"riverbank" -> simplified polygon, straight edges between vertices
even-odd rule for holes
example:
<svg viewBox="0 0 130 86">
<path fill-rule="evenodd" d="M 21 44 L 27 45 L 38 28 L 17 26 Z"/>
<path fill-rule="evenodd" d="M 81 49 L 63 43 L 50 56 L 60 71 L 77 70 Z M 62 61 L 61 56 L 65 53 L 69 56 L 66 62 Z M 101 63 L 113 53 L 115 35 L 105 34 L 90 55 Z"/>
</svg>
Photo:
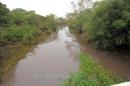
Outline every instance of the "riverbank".
<svg viewBox="0 0 130 86">
<path fill-rule="evenodd" d="M 0 7 L 1 7 L 0 11 L 2 12 L 0 15 L 1 16 L 0 23 L 0 81 L 2 81 L 3 77 L 5 77 L 7 72 L 11 70 L 9 69 L 12 69 L 14 65 L 30 51 L 30 49 L 41 41 L 42 41 L 52 34 L 52 33 L 56 31 L 57 27 L 57 23 L 55 15 L 52 14 L 45 16 L 40 15 L 35 13 L 35 11 L 29 11 L 19 8 L 15 8 L 17 9 L 10 10 L 2 3 L 0 3 Z"/>
<path fill-rule="evenodd" d="M 68 27 L 58 27 L 57 30 L 56 34 L 52 34 L 45 42 L 38 43 L 37 46 L 30 51 L 26 54 L 25 58 L 19 60 L 15 66 L 14 64 L 14 68 L 13 68 L 8 72 L 7 76 L 3 81 L 1 85 L 4 86 L 42 86 L 59 86 L 59 83 L 65 79 L 68 75 L 70 72 L 75 73 L 79 68 L 79 59 L 76 55 L 80 52 L 80 48 L 78 46 L 77 48 L 78 44 L 75 40 L 75 37 L 70 33 Z"/>
<path fill-rule="evenodd" d="M 92 86 L 108 86 L 122 81 L 121 79 L 116 76 L 112 73 L 102 67 L 96 62 L 94 60 L 89 54 L 87 55 L 83 53 L 80 54 L 80 58 L 77 57 L 77 55 L 80 51 L 80 47 L 82 48 L 82 44 L 79 48 L 79 43 L 77 42 L 75 37 L 70 33 L 68 27 L 64 27 L 63 29 L 59 29 L 58 33 L 56 33 L 57 35 L 55 39 L 49 42 L 40 44 L 39 43 L 38 48 L 33 49 L 33 52 L 30 52 L 29 55 L 25 56 L 29 50 L 33 48 L 28 48 L 30 46 L 27 46 L 27 48 L 24 48 L 26 46 L 24 46 L 18 49 L 23 49 L 23 51 L 19 51 L 15 56 L 19 55 L 18 56 L 17 58 L 21 60 L 22 61 L 17 61 L 16 57 L 10 57 L 12 58 L 12 59 L 8 61 L 5 61 L 10 64 L 16 63 L 13 66 L 7 65 L 8 67 L 6 68 L 10 68 L 14 70 L 11 72 L 12 75 L 12 73 L 14 74 L 10 77 L 10 72 L 9 75 L 6 77 L 9 77 L 9 78 L 5 78 L 3 82 L 4 82 L 5 85 L 2 86 L 8 86 L 8 84 L 11 86 L 17 86 L 25 84 L 28 86 L 34 85 L 36 84 L 40 86 L 45 84 L 48 86 L 58 86 L 59 82 L 63 81 L 65 77 L 63 76 L 68 76 L 69 72 L 68 71 L 72 72 L 73 73 L 68 80 L 66 80 L 63 84 L 63 86 L 76 86 L 80 85 L 87 86 L 85 85 Z M 42 38 L 46 38 L 48 37 L 43 36 L 39 36 Z M 26 57 L 26 58 L 22 60 L 20 59 L 24 57 Z M 79 72 L 75 73 L 78 69 L 79 69 Z M 37 81 L 37 74 L 38 76 L 38 84 Z M 50 76 L 49 79 L 45 77 Z M 33 42 L 37 42 L 38 39 Z M 24 50 L 25 52 L 24 56 L 23 56 Z M 22 80 L 22 83 L 18 83 L 21 82 Z M 23 57 L 21 57 L 22 54 Z M 79 61 L 80 59 L 80 63 Z"/>
<path fill-rule="evenodd" d="M 18 61 L 25 57 L 25 55 L 35 47 L 35 45 L 36 45 L 44 41 L 46 41 L 44 40 L 48 38 L 55 32 L 46 33 L 48 32 L 42 32 L 40 35 L 34 38 L 30 42 L 25 44 L 26 43 L 19 42 L 12 44 L 8 44 L 7 46 L 3 47 L 0 48 L 0 51 L 3 51 L 3 53 L 0 54 L 3 54 L 4 53 L 4 56 L 2 60 L 1 58 L 0 70 L 1 68 L 0 73 L 0 81 L 2 81 L 8 72 L 16 65 Z"/>
<path fill-rule="evenodd" d="M 95 62 L 90 56 L 83 53 L 81 53 L 80 56 L 80 69 L 77 73 L 73 74 L 71 74 L 69 78 L 62 83 L 61 86 L 108 86 L 122 82 L 123 80 L 118 77 L 117 76 L 110 72 L 107 71 L 109 70 L 106 70 L 100 65 Z"/>
<path fill-rule="evenodd" d="M 130 65 L 129 61 L 124 58 L 130 57 L 128 55 L 122 54 L 118 52 L 112 52 L 100 50 L 96 49 L 93 45 L 93 44 L 88 43 L 85 39 L 84 36 L 80 35 L 77 31 L 78 30 L 72 29 L 70 29 L 71 33 L 73 33 L 75 36 L 77 40 L 81 46 L 80 46 L 83 51 L 89 55 L 99 64 L 103 66 L 103 68 L 107 69 L 107 70 L 111 71 L 121 77 L 127 81 L 130 80 Z"/>
</svg>

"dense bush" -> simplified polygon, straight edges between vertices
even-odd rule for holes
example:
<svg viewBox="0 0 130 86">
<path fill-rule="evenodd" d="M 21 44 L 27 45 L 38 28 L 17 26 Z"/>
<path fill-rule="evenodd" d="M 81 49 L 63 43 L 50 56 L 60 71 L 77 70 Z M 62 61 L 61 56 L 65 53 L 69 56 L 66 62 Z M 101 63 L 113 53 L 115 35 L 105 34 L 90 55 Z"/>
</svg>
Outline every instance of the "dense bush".
<svg viewBox="0 0 130 86">
<path fill-rule="evenodd" d="M 8 28 L 6 29 L 8 30 L 4 30 L 1 34 L 2 39 L 3 39 L 7 42 L 19 42 L 17 41 L 21 42 L 20 41 L 26 42 L 24 41 L 30 41 L 40 33 L 37 32 L 39 32 L 36 26 L 23 25 L 23 26 L 18 27 L 20 26 L 12 26 Z"/>
<path fill-rule="evenodd" d="M 0 4 L 0 28 L 1 26 L 0 31 L 0 46 L 4 46 L 11 43 L 20 42 L 26 42 L 30 43 L 32 39 L 39 35 L 42 32 L 47 33 L 51 33 L 56 30 L 57 24 L 55 19 L 55 15 L 52 14 L 45 17 L 37 14 L 33 11 L 27 11 L 20 8 L 15 9 L 11 11 L 9 11 L 9 10 L 6 6 L 1 3 Z"/>
<path fill-rule="evenodd" d="M 56 20 L 55 19 L 55 15 L 51 14 L 47 16 L 46 16 L 44 21 L 42 25 L 41 23 L 42 26 L 43 24 L 42 31 L 50 31 L 51 32 L 56 30 L 57 24 Z"/>
<path fill-rule="evenodd" d="M 7 6 L 5 5 L 0 2 L 0 27 L 3 26 L 7 25 L 9 20 L 9 9 L 5 7 Z"/>
<path fill-rule="evenodd" d="M 130 0 L 103 0 L 97 4 L 94 4 L 92 8 L 86 9 L 86 10 L 79 13 L 78 12 L 78 17 L 76 17 L 73 21 L 73 22 L 77 21 L 78 22 L 74 23 L 76 25 L 74 26 L 83 27 L 80 29 L 84 30 L 84 34 L 86 34 L 86 38 L 87 40 L 95 42 L 98 48 L 105 49 L 111 49 L 109 50 L 118 49 L 130 49 Z"/>
</svg>

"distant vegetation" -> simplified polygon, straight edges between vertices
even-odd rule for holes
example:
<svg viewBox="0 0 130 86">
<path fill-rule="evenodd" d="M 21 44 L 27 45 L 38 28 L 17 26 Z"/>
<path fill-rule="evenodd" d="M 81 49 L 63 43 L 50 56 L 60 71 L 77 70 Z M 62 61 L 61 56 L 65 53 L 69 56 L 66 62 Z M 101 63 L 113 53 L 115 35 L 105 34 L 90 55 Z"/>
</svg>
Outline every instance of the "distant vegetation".
<svg viewBox="0 0 130 86">
<path fill-rule="evenodd" d="M 62 83 L 61 86 L 110 86 L 114 84 L 118 83 L 122 81 L 119 77 L 117 77 L 109 72 L 107 71 L 99 65 L 97 65 L 97 63 L 91 59 L 92 58 L 88 55 L 83 54 L 85 53 L 81 53 L 80 56 L 80 68 L 79 72 L 75 73 L 76 74 L 71 74 L 69 78 Z"/>
<path fill-rule="evenodd" d="M 8 72 L 11 68 L 14 65 L 26 54 L 33 44 L 38 43 L 36 42 L 40 40 L 38 39 L 44 39 L 53 32 L 56 31 L 57 26 L 57 22 L 55 16 L 56 15 L 51 14 L 47 16 L 42 16 L 37 14 L 33 11 L 27 11 L 23 9 L 19 8 L 15 9 L 11 11 L 7 8 L 5 4 L 0 3 L 0 81 L 4 74 L 4 73 Z"/>
<path fill-rule="evenodd" d="M 74 12 L 67 15 L 68 20 L 68 24 L 71 28 L 75 28 L 79 33 L 84 34 L 84 38 L 88 41 L 92 42 L 93 43 L 98 47 L 96 48 L 103 49 L 112 50 L 116 50 L 121 51 L 119 50 L 129 51 L 130 49 L 130 0 L 102 0 L 99 2 L 94 2 L 91 0 L 79 0 L 79 2 L 78 3 L 72 2 L 73 8 L 74 8 Z"/>
<path fill-rule="evenodd" d="M 0 47 L 2 47 L 19 42 L 28 44 L 29 42 L 30 44 L 33 39 L 41 34 L 47 33 L 45 34 L 47 34 L 51 33 L 56 30 L 57 24 L 55 18 L 56 17 L 52 14 L 45 17 L 37 14 L 33 11 L 28 11 L 18 8 L 19 9 L 15 9 L 11 11 L 7 8 L 4 4 L 0 3 Z"/>
<path fill-rule="evenodd" d="M 12 43 L 17 42 L 28 42 L 32 40 L 33 38 L 37 36 L 43 32 L 50 33 L 56 30 L 56 25 L 55 16 L 53 15 L 46 16 L 46 17 L 38 15 L 37 13 L 36 15 L 34 11 L 26 11 L 22 9 L 14 9 L 13 11 L 9 11 L 9 9 L 7 9 L 5 5 L 1 4 L 1 9 L 0 11 L 2 11 L 0 15 L 1 17 L 0 21 L 2 22 L 0 27 L 1 27 L 0 30 L 0 45 L 3 46 L 8 44 L 9 43 L 14 42 Z"/>
</svg>

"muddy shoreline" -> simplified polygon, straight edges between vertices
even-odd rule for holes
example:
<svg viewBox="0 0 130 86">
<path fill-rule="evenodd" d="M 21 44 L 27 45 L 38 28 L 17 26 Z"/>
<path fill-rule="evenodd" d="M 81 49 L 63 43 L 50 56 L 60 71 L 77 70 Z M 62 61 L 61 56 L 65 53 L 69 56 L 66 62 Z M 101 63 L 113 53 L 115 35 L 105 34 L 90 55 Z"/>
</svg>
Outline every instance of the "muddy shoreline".
<svg viewBox="0 0 130 86">
<path fill-rule="evenodd" d="M 37 37 L 32 40 L 31 43 L 27 44 L 21 43 L 20 42 L 12 44 L 12 43 L 5 46 L 6 47 L 1 47 L 1 48 L 0 50 L 4 53 L 0 53 L 3 54 L 3 57 L 0 62 L 0 70 L 1 68 L 0 73 L 0 83 L 2 83 L 2 82 L 6 76 L 6 75 L 10 70 L 14 68 L 15 64 L 17 64 L 17 62 L 25 57 L 25 56 L 28 52 L 33 50 L 37 44 L 44 42 L 48 38 L 52 35 L 56 33 L 57 32 L 54 32 L 49 34 L 47 33 L 43 33 L 41 34 Z"/>
<path fill-rule="evenodd" d="M 114 52 L 99 50 L 98 50 L 92 46 L 94 45 L 90 43 L 87 43 L 82 36 L 77 33 L 77 32 L 72 29 L 71 30 L 73 31 L 71 31 L 75 36 L 77 40 L 80 45 L 81 49 L 88 54 L 95 60 L 96 60 L 97 63 L 101 65 L 106 69 L 112 72 L 122 78 L 126 80 L 127 81 L 129 81 L 130 79 L 130 61 L 127 59 L 126 58 L 130 57 L 127 55 L 121 54 L 123 53 Z"/>
</svg>

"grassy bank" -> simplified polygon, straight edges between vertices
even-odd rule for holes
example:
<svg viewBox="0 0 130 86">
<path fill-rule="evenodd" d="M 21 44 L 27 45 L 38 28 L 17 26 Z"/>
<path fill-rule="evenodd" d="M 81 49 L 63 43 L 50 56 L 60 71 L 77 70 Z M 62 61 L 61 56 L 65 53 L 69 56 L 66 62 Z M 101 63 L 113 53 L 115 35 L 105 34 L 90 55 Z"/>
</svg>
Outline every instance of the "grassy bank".
<svg viewBox="0 0 130 86">
<path fill-rule="evenodd" d="M 80 56 L 80 68 L 79 72 L 75 73 L 76 74 L 71 74 L 69 78 L 60 85 L 63 86 L 111 86 L 113 84 L 121 82 L 122 80 L 110 72 L 108 72 L 108 71 L 104 69 L 93 60 L 92 59 L 90 56 L 83 53 L 81 53 Z"/>
<path fill-rule="evenodd" d="M 1 82 L 4 78 L 5 76 L 6 78 L 6 73 L 8 73 L 12 68 L 13 70 L 13 68 L 17 63 L 20 59 L 24 58 L 26 54 L 34 48 L 36 44 L 37 44 L 44 41 L 46 39 L 50 37 L 50 35 L 54 32 L 50 32 L 49 35 L 47 32 L 43 32 L 36 37 L 34 37 L 31 41 L 24 43 L 26 42 L 18 42 L 13 44 L 11 43 L 7 45 L 4 47 L 0 47 L 1 55 L 2 53 L 3 58 L 1 58 L 0 71 L 0 80 Z"/>
<path fill-rule="evenodd" d="M 55 32 L 57 27 L 57 23 L 56 20 L 55 15 L 51 14 L 46 16 L 42 16 L 35 13 L 35 11 L 27 11 L 23 9 L 19 8 L 14 9 L 10 11 L 4 4 L 0 2 L 0 22 L 0 81 L 1 81 L 9 70 L 13 68 L 16 63 L 27 54 L 31 48 L 42 40 L 42 41 L 48 37 L 51 33 Z"/>
</svg>

